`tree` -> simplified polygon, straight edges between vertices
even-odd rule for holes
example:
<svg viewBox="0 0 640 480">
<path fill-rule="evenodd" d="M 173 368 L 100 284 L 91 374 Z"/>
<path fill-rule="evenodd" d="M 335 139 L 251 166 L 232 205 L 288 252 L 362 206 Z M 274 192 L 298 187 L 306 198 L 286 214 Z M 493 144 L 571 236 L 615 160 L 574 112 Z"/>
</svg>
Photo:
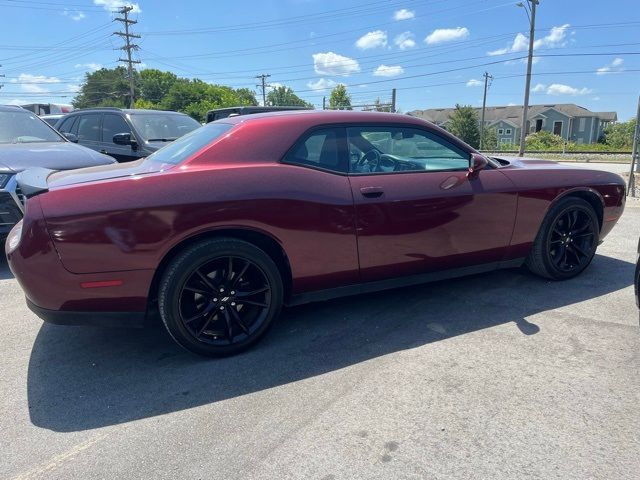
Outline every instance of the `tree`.
<svg viewBox="0 0 640 480">
<path fill-rule="evenodd" d="M 563 138 L 548 131 L 540 130 L 540 131 L 527 135 L 526 140 L 526 150 L 562 150 L 564 144 L 564 140 Z"/>
<path fill-rule="evenodd" d="M 313 105 L 298 97 L 290 87 L 280 86 L 271 90 L 267 95 L 266 100 L 269 105 L 278 106 L 301 106 L 309 108 L 313 108 Z"/>
<path fill-rule="evenodd" d="M 76 97 L 72 101 L 74 108 L 86 108 L 102 106 L 107 106 L 127 108 L 129 104 L 129 86 L 127 74 L 127 69 L 123 67 L 117 67 L 113 69 L 103 68 L 93 72 L 85 74 L 85 78 Z M 136 72 L 136 86 L 139 86 L 139 77 Z"/>
<path fill-rule="evenodd" d="M 330 92 L 329 107 L 332 109 L 341 109 L 351 110 L 351 97 L 348 93 L 345 84 L 339 84 Z"/>
<path fill-rule="evenodd" d="M 497 132 L 496 128 L 491 128 L 485 127 L 483 131 L 483 140 L 482 145 L 483 149 L 488 150 L 497 149 L 498 147 Z"/>
<path fill-rule="evenodd" d="M 239 99 L 239 105 L 246 106 L 257 106 L 258 102 L 256 98 L 256 93 L 248 88 L 240 88 L 236 89 L 236 93 Z"/>
<path fill-rule="evenodd" d="M 463 106 L 456 104 L 455 110 L 448 124 L 448 130 L 453 134 L 474 148 L 478 148 L 479 146 L 480 135 L 479 128 L 479 121 L 477 113 L 474 108 L 469 105 Z"/>
<path fill-rule="evenodd" d="M 619 149 L 624 149 L 626 148 L 631 149 L 633 145 L 633 136 L 635 131 L 636 119 L 632 119 L 628 121 L 612 124 L 606 127 L 601 141 L 612 148 Z"/>
<path fill-rule="evenodd" d="M 139 98 L 144 99 L 144 100 L 153 104 L 159 104 L 167 94 L 172 86 L 179 78 L 171 72 L 167 72 L 155 69 L 145 69 L 140 72 L 140 87 Z"/>
</svg>

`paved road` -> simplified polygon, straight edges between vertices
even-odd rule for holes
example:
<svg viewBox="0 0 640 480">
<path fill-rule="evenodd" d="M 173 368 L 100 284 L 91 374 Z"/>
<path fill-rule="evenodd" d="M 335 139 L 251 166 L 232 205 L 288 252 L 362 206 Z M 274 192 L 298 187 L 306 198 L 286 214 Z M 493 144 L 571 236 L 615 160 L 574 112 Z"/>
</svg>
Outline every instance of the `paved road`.
<svg viewBox="0 0 640 480">
<path fill-rule="evenodd" d="M 521 271 L 507 271 L 290 309 L 260 346 L 242 356 L 221 360 L 202 360 L 177 349 L 161 330 L 110 330 L 44 325 L 26 309 L 19 288 L 4 266 L 0 266 L 1 329 L 0 362 L 0 478 L 257 479 L 452 478 L 637 479 L 640 468 L 640 350 L 638 319 L 631 283 L 640 223 L 640 205 L 631 200 L 623 219 L 602 246 L 591 267 L 580 278 L 560 283 L 543 281 Z"/>
</svg>

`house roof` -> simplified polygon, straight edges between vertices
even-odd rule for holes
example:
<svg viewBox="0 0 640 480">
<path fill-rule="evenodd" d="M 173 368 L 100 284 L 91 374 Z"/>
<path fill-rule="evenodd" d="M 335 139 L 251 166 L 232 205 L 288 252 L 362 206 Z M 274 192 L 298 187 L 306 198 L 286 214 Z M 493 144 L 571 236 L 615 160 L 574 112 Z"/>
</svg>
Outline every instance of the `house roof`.
<svg viewBox="0 0 640 480">
<path fill-rule="evenodd" d="M 597 117 L 604 121 L 617 121 L 617 116 L 616 112 L 593 112 L 583 107 L 573 104 L 545 104 L 543 105 L 533 105 L 529 106 L 528 117 L 531 118 L 537 115 L 541 114 L 550 109 L 554 109 L 561 113 L 570 117 Z M 511 106 L 505 106 L 487 107 L 485 110 L 485 122 L 490 124 L 503 120 L 507 121 L 517 127 L 521 126 L 522 121 L 523 106 L 519 105 Z M 442 124 L 452 116 L 456 108 L 439 108 L 437 109 L 415 110 L 407 114 L 418 117 L 436 124 Z M 475 108 L 479 117 L 481 112 L 481 108 Z"/>
</svg>

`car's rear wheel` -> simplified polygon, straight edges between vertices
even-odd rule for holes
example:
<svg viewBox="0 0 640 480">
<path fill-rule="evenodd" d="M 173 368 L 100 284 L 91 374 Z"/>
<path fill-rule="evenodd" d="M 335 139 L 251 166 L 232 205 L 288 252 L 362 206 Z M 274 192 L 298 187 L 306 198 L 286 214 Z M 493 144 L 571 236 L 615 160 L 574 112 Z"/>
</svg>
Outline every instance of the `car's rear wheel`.
<svg viewBox="0 0 640 480">
<path fill-rule="evenodd" d="M 158 301 L 161 318 L 168 331 L 177 343 L 194 353 L 210 356 L 225 356 L 237 353 L 251 346 L 264 335 L 280 312 L 283 300 L 283 288 L 279 271 L 273 260 L 263 251 L 251 244 L 237 239 L 219 238 L 202 241 L 191 246 L 179 254 L 169 263 L 160 283 Z"/>
<path fill-rule="evenodd" d="M 544 277 L 559 280 L 572 278 L 582 272 L 590 263 L 594 257 L 598 242 L 599 234 L 599 223 L 593 207 L 586 201 L 580 198 L 568 197 L 557 202 L 549 211 L 534 242 L 532 249 L 526 261 L 528 268 L 534 273 Z"/>
</svg>

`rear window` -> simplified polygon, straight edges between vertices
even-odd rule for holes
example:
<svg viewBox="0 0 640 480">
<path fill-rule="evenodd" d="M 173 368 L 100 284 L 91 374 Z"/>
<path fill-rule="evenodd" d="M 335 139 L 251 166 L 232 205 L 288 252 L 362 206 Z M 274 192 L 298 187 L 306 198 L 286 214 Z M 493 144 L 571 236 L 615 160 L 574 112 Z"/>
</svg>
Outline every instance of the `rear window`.
<svg viewBox="0 0 640 480">
<path fill-rule="evenodd" d="M 183 136 L 162 148 L 146 158 L 145 163 L 148 162 L 176 165 L 180 163 L 233 128 L 233 124 L 219 123 L 209 123 Z"/>
</svg>

